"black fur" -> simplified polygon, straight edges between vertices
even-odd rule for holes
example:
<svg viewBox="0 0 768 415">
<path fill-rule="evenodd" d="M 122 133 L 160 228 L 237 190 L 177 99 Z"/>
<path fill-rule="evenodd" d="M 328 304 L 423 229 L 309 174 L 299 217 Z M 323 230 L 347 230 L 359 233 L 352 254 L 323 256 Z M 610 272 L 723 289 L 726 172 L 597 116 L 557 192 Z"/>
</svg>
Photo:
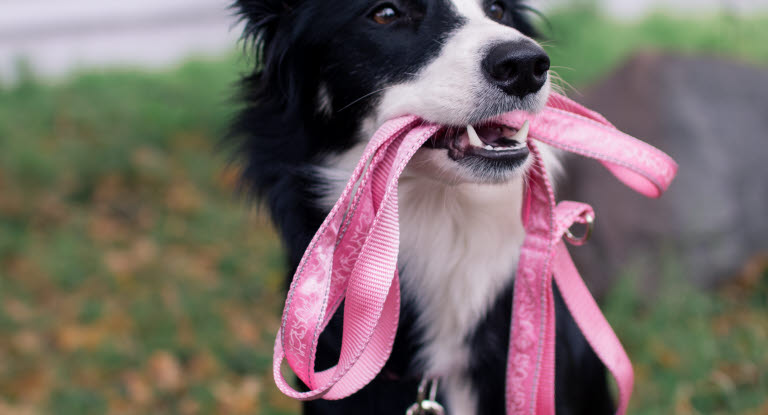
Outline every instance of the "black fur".
<svg viewBox="0 0 768 415">
<path fill-rule="evenodd" d="M 242 80 L 241 99 L 246 105 L 235 121 L 232 135 L 239 139 L 239 154 L 242 158 L 244 184 L 266 203 L 289 253 L 291 267 L 295 266 L 325 214 L 314 207 L 315 191 L 325 184 L 311 171 L 325 156 L 348 149 L 358 138 L 355 133 L 382 85 L 407 78 L 439 51 L 440 33 L 447 34 L 460 23 L 459 17 L 449 13 L 447 7 L 432 7 L 421 23 L 403 22 L 407 30 L 390 30 L 391 36 L 382 37 L 364 17 L 375 3 L 361 0 L 336 1 L 331 8 L 323 1 L 291 0 L 238 0 L 236 6 L 246 22 L 246 40 L 254 43 L 257 62 L 254 72 Z M 322 84 L 332 98 L 332 115 L 319 112 L 318 93 Z M 408 6 L 418 12 L 423 2 L 407 1 Z"/>
<path fill-rule="evenodd" d="M 556 329 L 556 409 L 558 415 L 592 414 L 597 415 L 613 413 L 613 404 L 608 389 L 605 369 L 586 341 L 569 312 L 559 293 L 555 287 Z M 483 322 L 479 324 L 469 341 L 474 357 L 470 364 L 469 374 L 479 398 L 478 414 L 504 414 L 504 400 L 498 398 L 505 395 L 506 357 L 502 361 L 498 356 L 506 356 L 508 350 L 511 319 L 510 312 L 512 308 L 513 291 L 510 286 L 500 297 Z"/>
<path fill-rule="evenodd" d="M 252 73 L 243 79 L 240 87 L 243 109 L 234 121 L 232 134 L 243 169 L 243 184 L 266 205 L 285 245 L 288 256 L 290 278 L 310 240 L 326 214 L 315 200 L 325 184 L 314 168 L 329 156 L 348 149 L 357 142 L 362 120 L 376 102 L 378 90 L 389 83 L 404 80 L 437 55 L 443 38 L 462 23 L 462 18 L 454 14 L 444 0 L 391 0 L 417 18 L 402 21 L 390 28 L 374 27 L 366 17 L 376 2 L 367 0 L 237 0 L 235 6 L 246 22 L 246 40 L 255 50 L 256 64 Z M 402 414 L 414 400 L 420 373 L 414 357 L 420 346 L 413 330 L 415 308 L 404 301 L 398 333 L 392 355 L 381 374 L 362 391 L 342 401 L 316 401 L 305 404 L 305 413 L 313 415 Z M 557 392 L 559 414 L 608 414 L 611 405 L 605 382 L 605 371 L 588 346 L 560 301 L 558 305 Z M 468 376 L 481 400 L 478 414 L 503 414 L 505 373 L 512 293 L 511 288 L 500 296 L 496 304 L 468 341 L 474 351 Z M 342 307 L 321 337 L 317 360 L 320 369 L 336 363 L 340 349 Z M 506 0 L 513 11 L 505 22 L 532 36 L 533 30 L 523 14 L 524 7 L 515 0 Z M 323 109 L 318 94 L 325 89 L 331 97 L 330 108 Z"/>
</svg>

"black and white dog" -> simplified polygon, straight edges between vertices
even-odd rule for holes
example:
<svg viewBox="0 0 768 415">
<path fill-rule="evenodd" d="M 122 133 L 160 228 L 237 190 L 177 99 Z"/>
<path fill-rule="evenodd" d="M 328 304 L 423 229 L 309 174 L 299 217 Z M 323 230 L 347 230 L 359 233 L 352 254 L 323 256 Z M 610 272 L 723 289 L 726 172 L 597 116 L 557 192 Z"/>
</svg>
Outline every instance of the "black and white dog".
<svg viewBox="0 0 768 415">
<path fill-rule="evenodd" d="M 361 392 L 341 401 L 318 401 L 305 404 L 305 414 L 403 414 L 415 400 L 418 382 L 424 376 L 440 376 L 439 400 L 451 415 L 504 414 L 506 364 L 514 273 L 524 235 L 520 214 L 525 174 L 530 162 L 524 137 L 483 121 L 510 110 L 538 111 L 545 104 L 550 88 L 548 55 L 532 39 L 534 29 L 525 17 L 530 8 L 516 0 L 236 0 L 236 6 L 246 22 L 246 40 L 256 48 L 257 66 L 240 84 L 244 107 L 233 125 L 246 184 L 266 203 L 287 250 L 291 276 L 307 245 L 342 190 L 372 133 L 387 119 L 409 113 L 448 127 L 415 155 L 402 178 L 399 191 L 401 226 L 400 268 L 403 300 L 399 330 L 391 358 L 381 374 Z M 604 370 L 558 297 L 556 398 L 558 414 L 608 414 L 613 408 Z M 317 361 L 320 370 L 334 364 L 340 349 L 342 310 L 321 337 Z M 558 163 L 550 150 L 544 156 L 551 169 Z"/>
</svg>

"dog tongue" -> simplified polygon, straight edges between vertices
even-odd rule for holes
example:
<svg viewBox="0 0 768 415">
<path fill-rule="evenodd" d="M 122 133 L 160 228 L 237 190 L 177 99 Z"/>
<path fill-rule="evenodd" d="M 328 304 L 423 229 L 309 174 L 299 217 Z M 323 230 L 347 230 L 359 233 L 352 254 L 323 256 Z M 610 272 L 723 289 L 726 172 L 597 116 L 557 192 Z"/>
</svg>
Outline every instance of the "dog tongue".
<svg viewBox="0 0 768 415">
<path fill-rule="evenodd" d="M 468 125 L 466 131 L 460 141 L 464 145 L 471 145 L 477 147 L 485 147 L 489 145 L 493 147 L 512 147 L 517 145 L 526 143 L 528 138 L 529 126 L 528 121 L 518 130 L 501 125 L 487 125 L 475 127 Z"/>
<path fill-rule="evenodd" d="M 482 126 L 474 128 L 478 134 L 478 135 L 485 144 L 492 144 L 496 142 L 500 139 L 504 137 L 503 127 L 499 126 Z M 509 137 L 514 134 L 508 134 L 505 136 Z"/>
</svg>

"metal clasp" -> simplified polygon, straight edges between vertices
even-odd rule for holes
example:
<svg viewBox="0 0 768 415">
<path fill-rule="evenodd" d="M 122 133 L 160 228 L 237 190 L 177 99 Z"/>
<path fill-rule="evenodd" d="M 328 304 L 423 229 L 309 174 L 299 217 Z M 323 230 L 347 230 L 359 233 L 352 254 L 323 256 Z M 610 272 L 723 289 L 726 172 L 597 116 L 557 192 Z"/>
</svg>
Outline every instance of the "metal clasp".
<svg viewBox="0 0 768 415">
<path fill-rule="evenodd" d="M 575 246 L 581 246 L 585 244 L 590 238 L 593 232 L 595 216 L 588 214 L 584 216 L 585 220 L 586 230 L 584 235 L 580 237 L 574 236 L 570 229 L 565 229 L 565 239 L 570 243 Z"/>
<path fill-rule="evenodd" d="M 406 415 L 445 415 L 445 411 L 442 405 L 436 402 L 436 398 L 438 387 L 438 379 L 433 379 L 423 378 L 419 386 L 417 396 L 417 402 L 415 403 L 407 410 Z"/>
</svg>

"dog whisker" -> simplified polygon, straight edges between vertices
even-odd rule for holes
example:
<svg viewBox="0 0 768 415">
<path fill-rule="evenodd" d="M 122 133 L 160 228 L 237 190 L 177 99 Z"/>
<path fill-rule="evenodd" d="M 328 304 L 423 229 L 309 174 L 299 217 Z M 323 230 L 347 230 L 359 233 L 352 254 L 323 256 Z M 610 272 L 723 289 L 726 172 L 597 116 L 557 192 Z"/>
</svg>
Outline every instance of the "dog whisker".
<svg viewBox="0 0 768 415">
<path fill-rule="evenodd" d="M 364 95 L 348 104 L 340 109 L 338 112 L 341 112 L 349 108 L 363 100 L 371 96 L 384 91 L 393 87 L 394 86 L 389 86 L 376 90 Z"/>
</svg>

